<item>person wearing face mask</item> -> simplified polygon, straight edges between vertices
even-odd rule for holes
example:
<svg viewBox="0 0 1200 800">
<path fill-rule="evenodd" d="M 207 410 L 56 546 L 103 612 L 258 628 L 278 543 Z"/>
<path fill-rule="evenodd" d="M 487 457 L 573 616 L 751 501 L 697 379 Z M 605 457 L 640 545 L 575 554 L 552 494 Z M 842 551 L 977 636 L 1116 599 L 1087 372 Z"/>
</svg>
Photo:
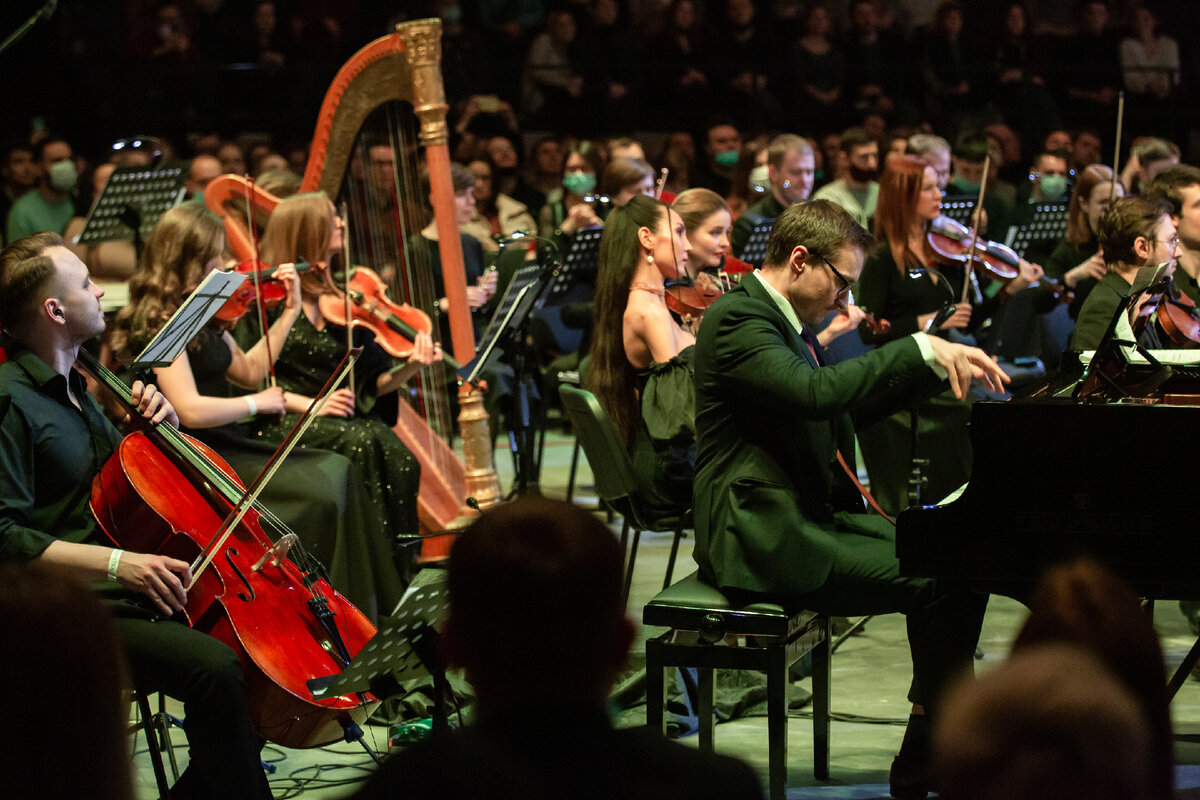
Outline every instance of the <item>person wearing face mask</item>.
<svg viewBox="0 0 1200 800">
<path fill-rule="evenodd" d="M 843 176 L 818 189 L 812 198 L 830 200 L 844 209 L 864 228 L 869 228 L 874 213 L 879 191 L 879 150 L 877 142 L 860 126 L 846 129 L 841 138 L 839 148 L 839 158 L 845 158 L 847 169 Z"/>
<path fill-rule="evenodd" d="M 1090 292 L 1104 276 L 1107 270 L 1097 237 L 1098 223 L 1115 198 L 1120 199 L 1125 193 L 1119 182 L 1113 185 L 1111 168 L 1100 164 L 1094 164 L 1083 170 L 1069 202 L 1067 232 L 1044 262 L 1045 273 L 1050 278 L 1061 281 L 1075 293 L 1068 312 L 1072 319 L 1077 317 Z"/>
<path fill-rule="evenodd" d="M 51 136 L 40 141 L 35 147 L 34 158 L 40 173 L 37 189 L 27 193 L 15 201 L 9 212 L 6 229 L 8 242 L 23 236 L 43 232 L 63 233 L 75 214 L 73 195 L 79 177 L 70 144 L 64 139 Z"/>
<path fill-rule="evenodd" d="M 713 190 L 724 197 L 729 196 L 734 172 L 739 159 L 742 142 L 740 130 L 727 118 L 714 118 L 705 129 L 704 148 L 704 157 L 697 166 L 697 171 L 693 185 Z"/>
<path fill-rule="evenodd" d="M 1159 198 L 1129 197 L 1114 201 L 1101 218 L 1098 225 L 1097 236 L 1107 271 L 1090 294 L 1080 310 L 1070 345 L 1070 351 L 1079 352 L 1095 349 L 1112 322 L 1121 300 L 1128 295 L 1140 267 L 1164 264 L 1174 266 L 1179 250 L 1179 238 L 1169 203 Z M 1153 326 L 1147 326 L 1139 342 L 1148 348 L 1157 349 L 1162 345 L 1154 334 Z"/>
<path fill-rule="evenodd" d="M 968 132 L 959 137 L 956 143 L 951 160 L 953 171 L 945 190 L 947 194 L 964 197 L 974 201 L 978 199 L 979 190 L 984 179 L 984 173 L 991 147 L 987 137 L 980 133 Z M 1007 231 L 1014 207 L 1005 197 L 1003 193 L 995 191 L 996 185 L 990 173 L 988 179 L 988 189 L 983 199 L 983 214 L 980 219 L 979 232 L 982 236 L 991 233 L 1002 234 Z"/>
<path fill-rule="evenodd" d="M 695 427 L 691 359 L 695 336 L 676 321 L 667 308 L 665 282 L 685 276 L 691 247 L 681 215 L 654 198 L 637 195 L 609 215 L 601 241 L 595 303 L 595 324 L 584 382 L 608 413 L 630 454 L 642 487 L 641 496 L 647 515 L 659 517 L 691 506 L 693 466 L 695 462 Z"/>
<path fill-rule="evenodd" d="M 569 240 L 579 229 L 602 224 L 595 207 L 595 200 L 590 200 L 605 166 L 603 154 L 595 143 L 586 140 L 574 143 L 565 150 L 562 173 L 561 186 L 549 192 L 545 204 L 539 212 L 538 225 L 539 235 L 549 238 L 562 239 L 560 246 L 567 244 Z"/>
<path fill-rule="evenodd" d="M 794 134 L 783 134 L 773 139 L 767 149 L 768 181 L 770 188 L 768 195 L 748 209 L 735 222 L 731 236 L 732 250 L 735 256 L 740 255 L 745 247 L 755 226 L 765 220 L 774 220 L 788 207 L 808 199 L 813 187 L 815 164 L 814 151 L 808 141 Z"/>
</svg>

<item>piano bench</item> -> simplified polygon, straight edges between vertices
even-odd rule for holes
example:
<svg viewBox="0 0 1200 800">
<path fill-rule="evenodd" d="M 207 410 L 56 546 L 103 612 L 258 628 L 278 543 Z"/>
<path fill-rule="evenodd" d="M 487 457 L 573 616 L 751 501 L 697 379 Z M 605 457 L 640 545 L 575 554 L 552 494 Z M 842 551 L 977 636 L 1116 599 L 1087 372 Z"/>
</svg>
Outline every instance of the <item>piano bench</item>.
<svg viewBox="0 0 1200 800">
<path fill-rule="evenodd" d="M 825 615 L 764 602 L 741 605 L 731 602 L 721 591 L 704 583 L 695 572 L 657 594 L 643 609 L 643 624 L 671 629 L 646 641 L 647 725 L 663 731 L 665 692 L 665 669 L 677 667 L 698 669 L 700 750 L 713 751 L 714 669 L 756 670 L 766 673 L 768 685 L 769 788 L 770 800 L 784 800 L 787 778 L 788 668 L 806 653 L 812 652 L 813 688 L 814 775 L 821 781 L 829 778 L 830 641 L 829 620 Z M 753 637 L 737 646 L 723 645 L 728 637 Z"/>
</svg>

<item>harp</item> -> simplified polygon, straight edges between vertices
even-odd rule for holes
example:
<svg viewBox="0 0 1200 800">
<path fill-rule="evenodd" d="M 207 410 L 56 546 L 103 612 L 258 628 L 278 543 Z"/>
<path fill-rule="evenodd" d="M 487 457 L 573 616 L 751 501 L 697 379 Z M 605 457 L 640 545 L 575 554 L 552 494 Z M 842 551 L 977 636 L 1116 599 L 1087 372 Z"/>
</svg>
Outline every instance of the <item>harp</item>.
<svg viewBox="0 0 1200 800">
<path fill-rule="evenodd" d="M 438 298 L 446 297 L 449 341 L 442 344 L 463 364 L 473 359 L 475 346 L 451 181 L 445 96 L 440 72 L 440 19 L 402 22 L 393 33 L 367 44 L 338 71 L 321 106 L 300 191 L 322 191 L 338 205 L 345 203 L 350 209 L 349 245 L 353 262 L 367 264 L 389 279 L 391 298 L 412 304 L 439 319 Z M 449 401 L 443 373 L 425 369 L 415 397 L 417 408 L 401 399 L 395 431 L 422 465 L 417 511 L 424 535 L 461 529 L 476 512 L 465 504 L 470 497 L 483 509 L 499 502 L 499 485 L 493 465 L 489 421 L 479 388 L 458 385 L 459 423 L 464 455 L 460 461 L 446 440 L 450 437 Z M 228 239 L 240 259 L 252 257 L 245 219 L 260 225 L 279 201 L 261 190 L 251 191 L 242 178 L 229 175 L 218 178 L 206 189 L 206 204 L 225 220 Z M 400 163 L 406 156 L 413 161 L 423 149 L 428 172 L 428 192 L 433 206 L 440 274 L 415 244 L 422 227 L 421 193 L 414 168 Z M 425 541 L 423 559 L 442 557 L 450 537 L 434 537 Z"/>
</svg>

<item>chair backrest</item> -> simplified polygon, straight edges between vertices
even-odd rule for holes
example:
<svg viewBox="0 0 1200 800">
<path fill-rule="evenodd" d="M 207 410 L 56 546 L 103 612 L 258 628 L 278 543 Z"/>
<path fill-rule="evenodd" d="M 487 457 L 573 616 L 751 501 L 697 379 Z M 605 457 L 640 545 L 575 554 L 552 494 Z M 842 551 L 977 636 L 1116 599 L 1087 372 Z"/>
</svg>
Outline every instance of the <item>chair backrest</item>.
<svg viewBox="0 0 1200 800">
<path fill-rule="evenodd" d="M 597 492 L 601 499 L 611 504 L 636 494 L 639 485 L 629 456 L 610 418 L 591 392 L 569 385 L 559 385 L 559 392 L 561 400 L 592 470 Z"/>
</svg>

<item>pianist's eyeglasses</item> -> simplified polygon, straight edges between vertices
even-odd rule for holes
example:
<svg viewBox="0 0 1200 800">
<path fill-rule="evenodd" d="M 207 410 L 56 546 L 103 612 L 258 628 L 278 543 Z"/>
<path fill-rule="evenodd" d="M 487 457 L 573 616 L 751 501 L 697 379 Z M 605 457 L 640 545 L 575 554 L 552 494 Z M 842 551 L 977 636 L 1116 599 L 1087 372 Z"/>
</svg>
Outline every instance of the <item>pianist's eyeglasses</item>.
<svg viewBox="0 0 1200 800">
<path fill-rule="evenodd" d="M 816 254 L 829 268 L 834 275 L 838 278 L 841 283 L 841 287 L 837 294 L 840 296 L 849 292 L 853 284 L 835 268 L 829 260 L 824 255 Z"/>
</svg>

